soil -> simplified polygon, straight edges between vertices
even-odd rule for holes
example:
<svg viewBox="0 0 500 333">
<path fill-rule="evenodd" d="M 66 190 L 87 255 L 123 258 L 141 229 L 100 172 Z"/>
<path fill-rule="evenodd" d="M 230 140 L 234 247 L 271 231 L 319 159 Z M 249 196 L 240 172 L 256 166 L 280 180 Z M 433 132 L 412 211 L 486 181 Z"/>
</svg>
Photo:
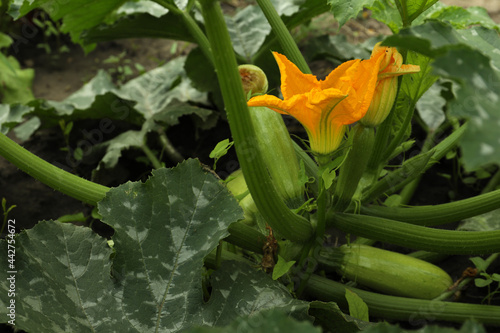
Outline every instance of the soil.
<svg viewBox="0 0 500 333">
<path fill-rule="evenodd" d="M 69 52 L 57 56 L 43 54 L 31 44 L 19 53 L 19 59 L 24 66 L 34 68 L 36 73 L 33 85 L 33 92 L 36 98 L 60 101 L 76 91 L 96 74 L 99 69 L 111 71 L 119 66 L 139 64 L 146 70 L 152 69 L 174 57 L 187 53 L 192 46 L 186 43 L 157 39 L 129 39 L 100 44 L 94 51 L 87 55 L 77 46 L 70 46 Z M 56 219 L 64 215 L 83 212 L 86 216 L 90 216 L 92 208 L 49 188 L 20 171 L 0 156 L 0 197 L 5 198 L 8 206 L 16 205 L 9 215 L 21 229 L 31 228 L 40 220 Z M 178 126 L 171 128 L 167 134 L 185 157 L 199 157 L 202 162 L 209 165 L 213 162 L 207 155 L 217 142 L 230 136 L 228 128 L 223 122 L 215 129 L 195 134 L 195 126 L 189 118 L 183 118 Z M 450 201 L 449 192 L 457 193 L 455 199 L 466 197 L 476 194 L 475 189 L 462 186 L 458 189 L 440 174 L 452 167 L 453 161 L 447 161 L 437 166 L 434 171 L 425 176 L 414 200 L 414 204 L 434 204 Z M 25 148 L 54 165 L 65 166 L 67 153 L 60 149 L 65 146 L 61 130 L 57 128 L 39 130 L 27 142 L 20 142 Z M 131 153 L 121 160 L 119 167 L 110 174 L 102 175 L 98 181 L 108 186 L 115 186 L 130 180 L 144 180 L 148 174 L 148 167 L 136 161 L 137 154 Z M 359 42 L 382 32 L 390 32 L 371 19 L 351 21 L 341 29 L 340 33 L 346 34 L 350 40 Z M 467 7 L 477 5 L 487 8 L 491 16 L 496 22 L 500 22 L 500 1 L 476 0 L 443 0 L 444 3 Z M 336 33 L 336 24 L 329 14 L 316 19 L 313 24 L 326 27 L 322 32 Z M 461 276 L 460 268 L 471 264 L 451 258 L 446 263 L 455 278 Z M 91 179 L 95 160 L 89 163 L 81 165 L 72 171 L 85 178 Z M 237 168 L 234 155 L 220 160 L 221 172 L 231 172 Z M 78 133 L 82 129 L 96 126 L 91 122 L 76 123 L 73 132 Z M 104 60 L 124 54 L 120 63 L 104 64 Z M 109 229 L 97 223 L 93 227 L 103 234 L 109 233 Z M 325 64 L 319 63 L 314 68 L 315 73 L 320 74 L 325 71 Z M 292 122 L 290 128 L 296 133 L 303 135 Z M 476 297 L 482 297 L 476 289 L 470 293 Z M 140 73 L 134 69 L 134 74 L 126 78 L 127 80 Z M 176 163 L 166 160 L 167 167 Z M 115 80 L 122 80 L 119 76 L 115 75 Z M 186 133 L 190 133 L 188 138 L 183 137 Z M 204 146 L 199 146 L 199 142 L 204 142 Z M 11 134 L 12 139 L 19 141 Z"/>
</svg>

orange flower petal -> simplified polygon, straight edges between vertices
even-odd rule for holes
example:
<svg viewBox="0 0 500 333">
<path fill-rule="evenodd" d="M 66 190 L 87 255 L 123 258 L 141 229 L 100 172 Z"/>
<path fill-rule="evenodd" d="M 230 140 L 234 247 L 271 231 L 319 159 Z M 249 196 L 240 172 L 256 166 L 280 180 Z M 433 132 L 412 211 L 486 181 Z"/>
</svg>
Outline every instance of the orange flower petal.
<svg viewBox="0 0 500 333">
<path fill-rule="evenodd" d="M 295 95 L 305 93 L 318 86 L 318 80 L 314 75 L 302 73 L 298 67 L 283 55 L 273 51 L 273 54 L 279 67 L 281 75 L 281 91 L 285 100 Z"/>
<path fill-rule="evenodd" d="M 360 61 L 361 60 L 358 59 L 349 61 L 343 63 L 336 68 L 322 81 L 320 81 L 320 87 L 323 89 L 332 88 L 336 88 L 346 93 L 347 89 L 342 89 L 345 85 L 349 83 L 345 76 L 347 71 L 349 70 L 351 71 L 359 66 Z"/>
</svg>

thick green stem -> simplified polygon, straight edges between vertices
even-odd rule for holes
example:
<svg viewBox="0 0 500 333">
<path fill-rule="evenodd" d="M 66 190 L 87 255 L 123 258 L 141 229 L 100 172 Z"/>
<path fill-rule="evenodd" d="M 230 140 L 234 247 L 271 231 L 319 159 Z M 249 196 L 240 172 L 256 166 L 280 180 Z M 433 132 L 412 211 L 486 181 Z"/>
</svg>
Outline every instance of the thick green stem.
<svg viewBox="0 0 500 333">
<path fill-rule="evenodd" d="M 351 233 L 356 235 L 413 249 L 449 254 L 486 254 L 500 252 L 500 230 L 488 231 L 475 231 L 473 232 L 437 229 L 424 227 L 387 219 L 369 216 L 338 213 L 332 216 L 333 221 L 332 225 L 337 228 L 347 233 Z"/>
<path fill-rule="evenodd" d="M 218 3 L 213 0 L 206 0 L 201 2 L 208 36 L 214 57 L 214 62 L 225 105 L 229 123 L 235 144 L 236 151 L 249 189 L 258 209 L 272 228 L 280 234 L 293 241 L 307 241 L 312 235 L 312 227 L 306 219 L 290 211 L 278 194 L 271 180 L 262 158 L 256 146 L 257 142 L 248 109 L 232 46 L 223 15 Z"/>
<path fill-rule="evenodd" d="M 70 196 L 76 199 L 91 205 L 96 205 L 98 201 L 102 200 L 109 188 L 92 182 L 79 177 L 61 169 L 47 162 L 28 151 L 11 140 L 0 132 L 0 155 L 4 157 L 20 169 L 36 179 L 58 191 Z"/>
<path fill-rule="evenodd" d="M 263 12 L 277 37 L 280 44 L 283 49 L 285 54 L 289 60 L 293 62 L 302 72 L 307 74 L 311 74 L 311 71 L 309 67 L 301 53 L 295 41 L 289 32 L 276 10 L 273 6 L 270 0 L 256 0 L 259 6 Z"/>
<path fill-rule="evenodd" d="M 442 320 L 454 322 L 463 322 L 472 317 L 479 322 L 492 325 L 500 325 L 500 306 L 495 306 L 447 302 L 431 300 L 432 301 L 400 297 L 384 295 L 366 291 L 359 289 L 349 287 L 347 288 L 356 293 L 368 306 L 370 310 L 370 316 L 382 318 L 386 320 L 396 320 L 405 321 L 412 325 L 420 325 L 433 322 L 437 320 Z M 312 274 L 306 287 L 305 292 L 309 297 L 328 302 L 334 301 L 342 308 L 347 310 L 348 306 L 345 298 L 346 286 L 340 283 Z"/>
<path fill-rule="evenodd" d="M 496 209 L 500 209 L 500 190 L 496 190 L 488 193 L 465 199 L 443 204 L 405 208 L 397 207 L 382 207 L 378 206 L 368 207 L 362 207 L 361 212 L 363 214 L 401 221 L 417 225 L 428 226 L 440 225 L 458 221 L 471 217 L 483 214 Z"/>
<path fill-rule="evenodd" d="M 343 211 L 350 205 L 351 200 L 357 189 L 360 180 L 365 170 L 371 154 L 374 140 L 374 132 L 373 128 L 368 128 L 358 124 L 351 133 L 353 134 L 352 147 L 348 154 L 346 159 L 340 168 L 338 180 L 335 189 L 335 193 L 336 203 L 333 210 L 339 211 Z"/>
</svg>

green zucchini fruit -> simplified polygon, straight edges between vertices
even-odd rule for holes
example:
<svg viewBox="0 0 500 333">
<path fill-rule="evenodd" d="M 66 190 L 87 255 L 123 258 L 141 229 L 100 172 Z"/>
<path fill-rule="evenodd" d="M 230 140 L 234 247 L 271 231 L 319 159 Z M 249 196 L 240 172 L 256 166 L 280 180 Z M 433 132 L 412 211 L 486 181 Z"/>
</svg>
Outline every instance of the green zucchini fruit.
<svg viewBox="0 0 500 333">
<path fill-rule="evenodd" d="M 345 245 L 338 248 L 331 248 L 322 250 L 319 259 L 320 266 L 327 271 L 335 271 L 343 277 L 379 292 L 391 295 L 423 299 L 432 299 L 444 292 L 454 283 L 451 277 L 443 270 L 435 265 L 422 260 L 398 253 L 364 245 L 353 244 L 349 246 Z"/>
</svg>

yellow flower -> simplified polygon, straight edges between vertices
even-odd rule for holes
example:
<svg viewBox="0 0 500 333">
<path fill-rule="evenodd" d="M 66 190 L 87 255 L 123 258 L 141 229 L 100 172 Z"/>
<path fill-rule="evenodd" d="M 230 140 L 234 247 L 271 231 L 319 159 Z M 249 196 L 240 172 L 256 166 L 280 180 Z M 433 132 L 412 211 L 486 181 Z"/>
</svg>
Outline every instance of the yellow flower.
<svg viewBox="0 0 500 333">
<path fill-rule="evenodd" d="M 353 60 L 343 63 L 334 70 L 323 80 L 318 80 L 314 75 L 302 73 L 296 66 L 283 55 L 273 52 L 274 56 L 278 64 L 281 75 L 281 91 L 283 95 L 283 100 L 271 95 L 263 95 L 254 97 L 248 101 L 248 106 L 264 106 L 282 114 L 288 114 L 297 119 L 305 128 L 309 138 L 312 151 L 320 155 L 327 155 L 337 149 L 340 144 L 344 134 L 346 126 L 359 120 L 364 116 L 370 105 L 376 85 L 382 53 L 376 55 L 367 60 Z"/>
<path fill-rule="evenodd" d="M 402 65 L 402 57 L 395 47 L 384 47 L 377 43 L 372 51 L 371 58 L 376 58 L 382 56 L 378 75 L 378 79 L 372 102 L 366 114 L 360 122 L 365 126 L 370 127 L 374 127 L 380 124 L 385 120 L 392 108 L 396 97 L 398 83 L 397 76 L 419 72 L 421 67 L 414 65 Z"/>
</svg>

